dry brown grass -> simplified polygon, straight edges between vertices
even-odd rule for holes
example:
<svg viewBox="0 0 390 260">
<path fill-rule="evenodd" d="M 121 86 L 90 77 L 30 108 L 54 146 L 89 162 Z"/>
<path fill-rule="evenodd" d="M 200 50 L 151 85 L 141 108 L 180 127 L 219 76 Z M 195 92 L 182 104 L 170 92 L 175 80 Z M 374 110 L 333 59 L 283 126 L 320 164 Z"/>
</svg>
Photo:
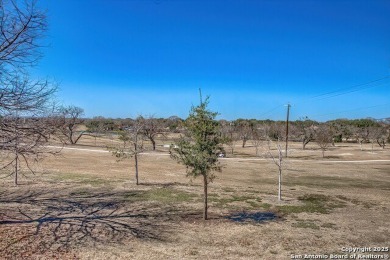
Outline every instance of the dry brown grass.
<svg viewBox="0 0 390 260">
<path fill-rule="evenodd" d="M 210 221 L 201 221 L 202 197 L 201 180 L 191 180 L 185 177 L 185 168 L 172 161 L 161 145 L 158 152 L 142 155 L 140 161 L 140 186 L 134 185 L 132 160 L 117 162 L 109 153 L 63 149 L 61 157 L 47 157 L 36 176 L 29 175 L 21 180 L 22 185 L 15 187 L 10 179 L 2 180 L 0 188 L 0 258 L 21 259 L 231 259 L 290 259 L 290 254 L 342 254 L 341 248 L 349 246 L 389 246 L 389 232 L 390 162 L 380 162 L 342 163 L 333 161 L 376 159 L 390 160 L 390 150 L 375 148 L 372 154 L 369 144 L 363 152 L 357 144 L 337 144 L 324 154 L 328 157 L 322 159 L 321 151 L 312 143 L 305 152 L 300 150 L 300 144 L 293 144 L 288 170 L 284 173 L 283 202 L 277 202 L 277 170 L 270 160 L 256 160 L 254 147 L 238 148 L 234 158 L 221 160 L 224 168 L 210 188 Z M 273 212 L 280 216 L 277 220 L 263 223 L 239 223 L 226 219 L 230 214 L 244 212 Z M 93 139 L 86 137 L 78 148 L 85 149 L 104 149 L 94 147 Z M 108 140 L 101 140 L 102 147 Z"/>
</svg>

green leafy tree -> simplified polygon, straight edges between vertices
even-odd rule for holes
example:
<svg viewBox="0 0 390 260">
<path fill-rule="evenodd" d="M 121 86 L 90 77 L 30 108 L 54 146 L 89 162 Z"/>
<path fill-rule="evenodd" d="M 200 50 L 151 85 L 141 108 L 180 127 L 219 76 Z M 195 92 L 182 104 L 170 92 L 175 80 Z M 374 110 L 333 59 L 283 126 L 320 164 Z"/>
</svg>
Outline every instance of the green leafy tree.
<svg viewBox="0 0 390 260">
<path fill-rule="evenodd" d="M 219 124 L 215 119 L 218 113 L 207 110 L 207 106 L 210 100 L 207 97 L 205 101 L 201 101 L 199 106 L 192 107 L 189 116 L 185 122 L 185 125 L 187 129 L 186 136 L 181 136 L 181 137 L 175 146 L 171 146 L 170 154 L 172 159 L 176 160 L 177 162 L 186 166 L 187 172 L 187 176 L 194 177 L 203 176 L 204 196 L 204 204 L 203 219 L 207 221 L 208 203 L 207 197 L 208 191 L 208 185 L 215 177 L 214 172 L 221 172 L 221 166 L 218 160 L 218 154 L 223 153 L 222 138 L 219 129 Z"/>
</svg>

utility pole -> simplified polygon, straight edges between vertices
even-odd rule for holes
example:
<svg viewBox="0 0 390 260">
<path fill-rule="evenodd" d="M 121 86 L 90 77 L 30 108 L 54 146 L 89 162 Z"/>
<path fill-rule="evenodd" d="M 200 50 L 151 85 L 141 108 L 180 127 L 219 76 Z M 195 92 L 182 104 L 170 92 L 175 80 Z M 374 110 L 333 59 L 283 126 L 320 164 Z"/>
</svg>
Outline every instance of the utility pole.
<svg viewBox="0 0 390 260">
<path fill-rule="evenodd" d="M 286 143 L 285 156 L 287 159 L 288 155 L 288 135 L 289 127 L 288 129 L 289 123 L 289 118 L 290 108 L 291 106 L 288 102 L 287 108 L 287 112 L 286 127 Z"/>
</svg>

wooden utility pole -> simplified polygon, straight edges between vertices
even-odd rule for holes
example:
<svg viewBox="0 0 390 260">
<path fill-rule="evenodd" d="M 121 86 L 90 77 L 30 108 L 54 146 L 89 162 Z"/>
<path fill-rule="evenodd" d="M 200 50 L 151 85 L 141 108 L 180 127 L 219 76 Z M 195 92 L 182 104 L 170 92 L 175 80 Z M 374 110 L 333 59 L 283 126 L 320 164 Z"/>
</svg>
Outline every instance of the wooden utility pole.
<svg viewBox="0 0 390 260">
<path fill-rule="evenodd" d="M 288 155 L 288 135 L 289 127 L 288 129 L 289 123 L 289 114 L 291 105 L 289 103 L 287 106 L 287 112 L 286 127 L 286 143 L 285 156 L 287 159 Z"/>
</svg>

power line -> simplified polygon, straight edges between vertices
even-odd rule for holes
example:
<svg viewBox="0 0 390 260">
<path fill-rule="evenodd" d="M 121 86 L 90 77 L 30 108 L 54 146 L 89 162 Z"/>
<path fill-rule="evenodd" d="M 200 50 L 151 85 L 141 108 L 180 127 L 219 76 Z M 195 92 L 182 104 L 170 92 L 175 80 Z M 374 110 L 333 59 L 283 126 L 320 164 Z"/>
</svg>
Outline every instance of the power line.
<svg viewBox="0 0 390 260">
<path fill-rule="evenodd" d="M 390 78 L 388 77 L 390 76 L 386 76 L 384 77 L 367 82 L 352 86 L 353 87 L 344 88 L 337 90 L 317 95 L 310 98 L 311 99 L 317 99 L 321 97 L 325 96 L 324 98 L 320 98 L 322 99 L 329 98 L 340 95 L 347 94 L 358 91 L 374 87 L 376 87 L 375 85 L 373 86 L 365 86 L 379 81 Z M 326 97 L 329 95 L 331 95 L 332 96 Z M 336 94 L 334 95 L 331 94 Z"/>
<path fill-rule="evenodd" d="M 348 112 L 350 112 L 362 110 L 369 109 L 377 107 L 385 106 L 390 105 L 390 103 L 386 103 L 386 104 L 377 105 L 373 106 L 357 108 L 356 109 L 346 110 L 332 113 L 320 114 L 310 116 L 313 118 L 314 117 L 318 117 L 337 114 Z"/>
<path fill-rule="evenodd" d="M 390 76 L 385 76 L 380 78 L 379 78 L 363 83 L 352 86 L 351 87 L 343 88 L 333 91 L 327 92 L 311 97 L 306 100 L 296 103 L 295 106 L 306 103 L 310 101 L 317 101 L 321 100 L 340 96 L 376 87 L 384 85 L 389 83 L 389 81 L 383 81 L 390 78 Z M 373 106 L 354 109 L 331 113 L 311 116 L 323 116 L 342 113 L 355 111 L 373 108 L 382 106 L 390 104 L 388 103 L 386 104 Z M 286 105 L 281 104 L 263 113 L 258 116 L 260 118 L 266 116 L 268 116 L 277 109 Z"/>
<path fill-rule="evenodd" d="M 266 116 L 270 114 L 277 109 L 284 106 L 284 104 L 281 104 L 271 109 L 264 113 L 259 115 L 258 117 L 260 118 L 264 116 Z"/>
<path fill-rule="evenodd" d="M 367 89 L 380 86 L 385 84 L 388 82 L 382 82 L 376 85 L 373 85 L 361 88 L 348 91 L 340 93 L 325 97 L 317 99 L 315 100 L 321 100 L 335 97 L 348 94 L 356 92 Z"/>
<path fill-rule="evenodd" d="M 342 88 L 338 90 L 328 92 L 314 96 L 298 104 L 302 104 L 306 103 L 310 101 L 317 101 L 349 94 L 352 93 L 363 90 L 375 87 L 381 86 L 385 84 L 389 84 L 389 81 L 383 81 L 390 78 L 389 76 L 385 76 L 377 79 L 350 87 L 346 88 Z M 316 117 L 320 117 L 324 116 L 337 114 L 341 113 L 357 111 L 367 109 L 383 106 L 388 105 L 388 102 L 387 104 L 364 107 L 353 109 L 337 112 L 322 114 L 316 115 L 312 115 L 310 116 L 311 118 Z"/>
</svg>

